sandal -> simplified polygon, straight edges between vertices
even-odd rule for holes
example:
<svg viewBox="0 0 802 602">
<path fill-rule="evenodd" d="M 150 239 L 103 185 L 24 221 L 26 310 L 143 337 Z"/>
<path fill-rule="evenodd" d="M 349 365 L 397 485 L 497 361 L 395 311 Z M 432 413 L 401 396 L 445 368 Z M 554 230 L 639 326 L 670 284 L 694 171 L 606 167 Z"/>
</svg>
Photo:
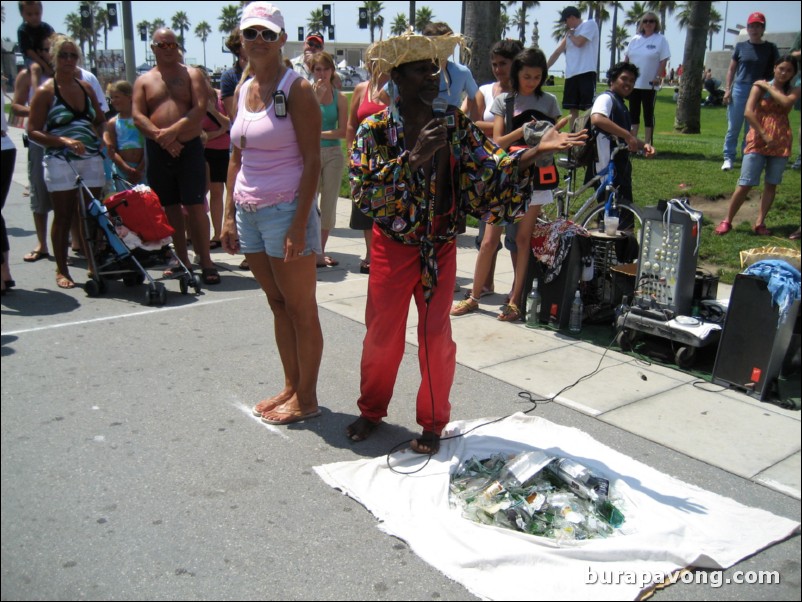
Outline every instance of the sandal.
<svg viewBox="0 0 802 602">
<path fill-rule="evenodd" d="M 798 228 L 798 229 L 791 234 L 787 237 L 791 240 L 799 240 L 802 235 L 802 230 Z"/>
<path fill-rule="evenodd" d="M 201 279 L 204 284 L 209 285 L 215 285 L 220 284 L 221 280 L 218 270 L 215 268 L 202 268 L 201 273 Z"/>
<path fill-rule="evenodd" d="M 42 259 L 46 259 L 50 257 L 50 254 L 47 252 L 38 250 L 34 250 L 24 256 L 23 257 L 23 261 L 28 262 L 34 262 L 38 261 Z"/>
<path fill-rule="evenodd" d="M 64 289 L 70 289 L 75 288 L 75 284 L 71 277 L 58 273 L 56 275 L 56 282 L 58 287 Z"/>
<path fill-rule="evenodd" d="M 222 244 L 220 240 L 216 240 L 212 239 L 214 240 L 210 240 L 209 247 L 210 251 L 215 250 L 221 248 Z"/>
<path fill-rule="evenodd" d="M 771 236 L 773 232 L 764 225 L 766 224 L 762 224 L 754 226 L 753 231 L 756 235 L 761 236 Z"/>
<path fill-rule="evenodd" d="M 413 451 L 420 454 L 434 455 L 438 453 L 440 448 L 440 435 L 428 430 L 424 430 L 421 436 L 416 439 L 413 439 L 410 446 Z"/>
<path fill-rule="evenodd" d="M 481 298 L 495 294 L 494 289 L 484 286 L 482 289 L 479 296 Z M 464 295 L 464 299 L 469 299 L 472 295 L 472 290 L 467 290 Z"/>
<path fill-rule="evenodd" d="M 360 263 L 360 267 L 359 269 L 361 274 L 369 274 L 370 270 L 370 263 L 363 259 Z"/>
<path fill-rule="evenodd" d="M 503 309 L 500 315 L 496 318 L 500 321 L 509 322 L 514 322 L 520 320 L 521 316 L 520 310 L 514 302 L 509 302 Z"/>
<path fill-rule="evenodd" d="M 450 316 L 461 316 L 476 311 L 479 307 L 478 300 L 471 296 L 467 297 L 469 298 L 460 301 L 453 306 L 450 312 Z"/>
<path fill-rule="evenodd" d="M 714 233 L 716 235 L 722 235 L 726 234 L 731 231 L 732 227 L 731 222 L 724 220 L 715 228 Z"/>
</svg>

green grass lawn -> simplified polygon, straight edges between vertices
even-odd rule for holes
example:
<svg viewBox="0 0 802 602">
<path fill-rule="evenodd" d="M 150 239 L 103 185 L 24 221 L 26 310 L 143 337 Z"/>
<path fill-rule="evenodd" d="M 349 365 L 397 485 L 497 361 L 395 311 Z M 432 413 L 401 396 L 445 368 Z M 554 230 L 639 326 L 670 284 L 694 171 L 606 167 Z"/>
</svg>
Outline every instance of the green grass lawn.
<svg viewBox="0 0 802 602">
<path fill-rule="evenodd" d="M 724 282 L 732 283 L 735 275 L 741 271 L 739 255 L 740 251 L 756 247 L 774 245 L 800 249 L 800 241 L 790 241 L 786 237 L 800 225 L 800 172 L 786 168 L 783 182 L 778 189 L 776 199 L 767 219 L 767 224 L 776 235 L 772 237 L 757 237 L 751 231 L 751 227 L 744 216 L 750 207 L 757 204 L 762 187 L 754 189 L 736 218 L 733 231 L 725 237 L 714 236 L 713 232 L 737 184 L 740 160 L 733 171 L 721 172 L 723 141 L 727 128 L 726 107 L 702 107 L 700 134 L 692 135 L 676 133 L 673 129 L 676 106 L 672 99 L 674 88 L 666 87 L 658 93 L 656 109 L 655 147 L 658 155 L 652 160 L 638 159 L 633 160 L 633 187 L 636 204 L 640 206 L 655 206 L 660 199 L 689 198 L 693 207 L 716 214 L 713 218 L 706 214 L 703 224 L 699 263 L 714 272 Z M 794 136 L 793 158 L 799 153 L 798 135 L 800 123 L 800 112 L 792 110 L 791 119 Z M 546 89 L 562 99 L 562 81 L 558 79 L 558 85 Z M 349 196 L 347 174 L 344 174 L 341 195 Z M 604 90 L 604 85 L 600 84 L 598 90 Z"/>
</svg>

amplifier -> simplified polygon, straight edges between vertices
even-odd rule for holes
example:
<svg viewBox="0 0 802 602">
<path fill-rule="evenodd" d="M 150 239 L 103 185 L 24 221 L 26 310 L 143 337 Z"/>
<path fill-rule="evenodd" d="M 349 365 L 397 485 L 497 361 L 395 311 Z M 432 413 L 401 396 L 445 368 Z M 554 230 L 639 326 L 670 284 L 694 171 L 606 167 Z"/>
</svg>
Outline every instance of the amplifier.
<svg viewBox="0 0 802 602">
<path fill-rule="evenodd" d="M 754 276 L 738 274 L 734 283 L 712 375 L 713 382 L 742 390 L 748 394 L 761 400 L 767 397 L 776 378 L 780 374 L 799 314 L 799 300 L 795 300 L 783 322 L 778 325 L 779 309 L 772 302 L 771 294 L 768 290 L 768 283 L 762 279 Z"/>
</svg>

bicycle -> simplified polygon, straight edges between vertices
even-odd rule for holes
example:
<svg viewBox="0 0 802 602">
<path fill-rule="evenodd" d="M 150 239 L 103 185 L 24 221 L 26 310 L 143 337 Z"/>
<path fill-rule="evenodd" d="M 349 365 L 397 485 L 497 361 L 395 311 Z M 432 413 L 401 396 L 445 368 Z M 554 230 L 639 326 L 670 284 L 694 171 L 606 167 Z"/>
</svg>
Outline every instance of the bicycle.
<svg viewBox="0 0 802 602">
<path fill-rule="evenodd" d="M 642 223 L 642 216 L 635 205 L 617 203 L 617 188 L 613 184 L 617 175 L 613 159 L 619 151 L 626 149 L 626 145 L 620 144 L 613 150 L 608 165 L 589 181 L 575 190 L 576 174 L 579 167 L 567 157 L 561 157 L 558 161 L 559 166 L 567 169 L 568 173 L 564 178 L 566 185 L 562 188 L 554 191 L 554 202 L 543 206 L 541 216 L 542 222 L 550 222 L 560 219 L 570 220 L 588 229 L 598 227 L 602 230 L 604 211 L 615 203 L 619 211 L 631 213 L 634 232 L 637 240 Z M 594 190 L 577 209 L 573 211 L 571 204 L 590 190 Z M 604 193 L 609 193 L 605 202 L 600 202 Z"/>
</svg>

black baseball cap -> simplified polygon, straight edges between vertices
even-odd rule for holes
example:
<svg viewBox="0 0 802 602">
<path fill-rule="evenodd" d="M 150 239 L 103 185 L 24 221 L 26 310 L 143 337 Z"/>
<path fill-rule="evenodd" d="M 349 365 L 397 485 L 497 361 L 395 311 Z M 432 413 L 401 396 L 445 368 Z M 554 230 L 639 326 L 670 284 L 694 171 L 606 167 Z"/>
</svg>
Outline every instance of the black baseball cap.
<svg viewBox="0 0 802 602">
<path fill-rule="evenodd" d="M 561 15 L 560 22 L 565 22 L 568 17 L 572 17 L 581 18 L 581 13 L 576 7 L 570 6 L 562 10 Z"/>
</svg>

